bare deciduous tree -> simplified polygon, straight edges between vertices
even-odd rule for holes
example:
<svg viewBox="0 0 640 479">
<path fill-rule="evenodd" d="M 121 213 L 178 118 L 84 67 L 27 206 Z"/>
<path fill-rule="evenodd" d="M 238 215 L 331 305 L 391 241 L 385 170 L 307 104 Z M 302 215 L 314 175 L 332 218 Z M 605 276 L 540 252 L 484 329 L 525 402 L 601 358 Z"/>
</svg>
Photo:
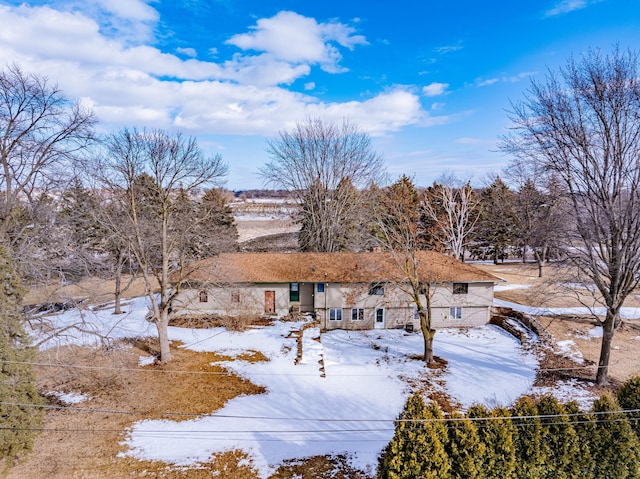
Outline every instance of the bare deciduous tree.
<svg viewBox="0 0 640 479">
<path fill-rule="evenodd" d="M 470 183 L 470 181 L 458 187 L 452 184 L 435 184 L 431 191 L 430 198 L 425 197 L 424 206 L 426 212 L 430 219 L 435 223 L 435 227 L 439 230 L 439 236 L 445 247 L 456 259 L 463 260 L 466 245 L 473 231 L 478 217 L 477 212 L 479 201 Z"/>
<path fill-rule="evenodd" d="M 516 212 L 515 219 L 519 230 L 523 251 L 523 261 L 525 261 L 526 250 L 530 248 L 538 265 L 538 277 L 543 278 L 545 267 L 554 251 L 557 258 L 561 247 L 562 239 L 565 234 L 565 226 L 568 220 L 566 212 L 566 204 L 561 186 L 556 177 L 546 175 L 543 188 L 538 188 L 531 179 L 527 179 L 516 194 L 515 205 Z"/>
<path fill-rule="evenodd" d="M 174 297 L 180 293 L 181 280 L 189 270 L 191 257 L 184 251 L 191 246 L 184 241 L 191 241 L 190 229 L 199 227 L 198 221 L 189 222 L 180 216 L 186 212 L 176 204 L 177 194 L 187 195 L 194 189 L 216 181 L 226 174 L 227 168 L 219 154 L 208 158 L 204 154 L 193 137 L 186 138 L 179 134 L 171 134 L 162 130 L 142 131 L 124 129 L 109 136 L 105 142 L 107 151 L 100 169 L 100 179 L 111 192 L 111 200 L 119 203 L 126 220 L 120 214 L 110 222 L 110 227 L 126 239 L 139 265 L 152 306 L 152 320 L 156 325 L 160 342 L 160 358 L 163 363 L 171 360 L 168 336 L 169 315 Z M 159 292 L 156 298 L 156 284 Z"/>
<path fill-rule="evenodd" d="M 67 178 L 81 155 L 93 142 L 93 128 L 96 121 L 92 114 L 79 104 L 66 98 L 58 88 L 41 75 L 24 73 L 17 65 L 11 65 L 0 72 L 0 202 L 0 240 L 11 248 L 12 254 L 20 248 L 20 243 L 26 241 L 39 225 L 31 220 L 37 219 L 37 205 L 47 196 L 47 192 Z M 26 220 L 25 216 L 31 216 L 30 220 Z"/>
<path fill-rule="evenodd" d="M 361 199 L 356 190 L 367 186 L 381 176 L 383 169 L 383 160 L 373 149 L 369 135 L 361 131 L 354 124 L 344 121 L 338 125 L 315 118 L 299 123 L 293 130 L 280 133 L 279 137 L 270 141 L 267 150 L 272 160 L 259 170 L 267 183 L 294 192 L 298 197 L 301 212 L 300 216 L 303 229 L 301 249 L 308 251 L 332 252 L 348 248 L 350 228 L 359 228 L 351 222 L 360 215 L 353 214 L 361 205 Z"/>
<path fill-rule="evenodd" d="M 424 206 L 420 201 L 418 193 L 412 181 L 406 176 L 402 176 L 399 180 L 387 188 L 380 191 L 379 204 L 377 209 L 375 231 L 376 239 L 381 248 L 390 252 L 398 271 L 397 287 L 406 294 L 415 305 L 419 320 L 424 343 L 424 349 L 423 360 L 428 364 L 433 362 L 433 340 L 436 332 L 432 326 L 432 315 L 431 300 L 439 282 L 423 268 L 420 258 L 420 245 L 422 241 L 423 232 L 420 220 L 421 210 Z"/>
<path fill-rule="evenodd" d="M 524 100 L 512 106 L 513 133 L 502 140 L 502 150 L 538 166 L 538 170 L 557 174 L 566 189 L 575 223 L 567 242 L 570 260 L 593 283 L 598 294 L 594 298 L 606 307 L 605 319 L 598 319 L 604 328 L 597 378 L 598 384 L 606 384 L 613 335 L 621 323 L 620 310 L 625 300 L 640 282 L 640 114 L 640 72 L 637 52 L 621 52 L 617 46 L 609 56 L 597 51 L 589 51 L 578 61 L 572 59 L 557 73 L 549 72 L 544 82 L 532 82 Z"/>
</svg>

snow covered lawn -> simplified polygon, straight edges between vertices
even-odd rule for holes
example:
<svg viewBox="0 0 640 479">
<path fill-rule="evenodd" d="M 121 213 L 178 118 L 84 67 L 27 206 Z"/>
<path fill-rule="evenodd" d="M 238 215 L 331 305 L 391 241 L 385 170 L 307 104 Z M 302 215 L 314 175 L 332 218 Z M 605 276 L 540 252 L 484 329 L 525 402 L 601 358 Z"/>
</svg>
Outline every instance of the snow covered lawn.
<svg viewBox="0 0 640 479">
<path fill-rule="evenodd" d="M 522 394 L 532 392 L 538 363 L 534 353 L 523 350 L 516 339 L 495 326 L 470 329 L 444 329 L 437 332 L 434 345 L 435 355 L 448 361 L 445 371 L 427 369 L 419 358 L 423 349 L 422 335 L 398 330 L 350 331 L 331 331 L 321 335 L 316 327 L 304 331 L 302 360 L 296 365 L 297 341 L 289 333 L 302 329 L 302 323 L 276 322 L 270 326 L 253 328 L 243 332 L 231 332 L 222 328 L 202 329 L 170 328 L 170 338 L 195 351 L 212 351 L 235 359 L 219 363 L 227 369 L 265 387 L 267 392 L 261 395 L 236 397 L 221 409 L 196 419 L 184 421 L 146 420 L 134 424 L 126 435 L 127 455 L 143 459 L 162 461 L 177 465 L 194 465 L 211 460 L 211 454 L 233 450 L 245 451 L 262 477 L 266 477 L 285 460 L 320 455 L 345 454 L 354 467 L 367 471 L 375 470 L 377 456 L 393 435 L 393 421 L 416 384 L 442 390 L 464 408 L 475 402 L 509 405 Z M 154 335 L 155 331 L 145 320 L 146 300 L 138 299 L 127 304 L 127 315 L 113 316 L 109 310 L 83 312 L 70 311 L 51 317 L 54 325 L 69 325 L 81 318 L 84 327 L 119 338 Z M 62 343 L 95 344 L 96 337 L 71 328 Z M 269 361 L 247 362 L 238 357 L 248 351 L 260 351 Z"/>
<path fill-rule="evenodd" d="M 294 338 L 288 338 L 290 330 L 300 328 L 302 324 L 277 322 L 272 326 L 236 333 L 223 330 L 192 330 L 172 328 L 171 336 L 197 351 L 213 351 L 234 357 L 248 350 L 259 351 L 269 358 L 268 362 L 251 363 L 238 360 L 222 363 L 226 368 L 266 388 L 268 392 L 262 395 L 235 398 L 219 411 L 194 420 L 177 422 L 160 420 L 138 422 L 131 430 L 127 440 L 129 454 L 142 459 L 158 460 L 184 465 L 207 461 L 212 454 L 236 449 L 246 451 L 263 478 L 285 460 L 317 455 L 346 454 L 354 467 L 371 471 L 375 469 L 377 455 L 393 435 L 393 422 L 412 388 L 408 384 L 426 380 L 434 375 L 415 357 L 421 354 L 422 336 L 397 330 L 348 332 L 334 331 L 320 335 L 317 327 L 305 330 L 303 361 L 295 365 L 296 347 Z M 448 361 L 447 372 L 442 378 L 450 395 L 464 406 L 477 402 L 507 404 L 528 391 L 534 380 L 537 361 L 533 355 L 522 351 L 517 341 L 495 326 L 467 330 L 441 330 L 436 335 L 435 354 Z"/>
</svg>

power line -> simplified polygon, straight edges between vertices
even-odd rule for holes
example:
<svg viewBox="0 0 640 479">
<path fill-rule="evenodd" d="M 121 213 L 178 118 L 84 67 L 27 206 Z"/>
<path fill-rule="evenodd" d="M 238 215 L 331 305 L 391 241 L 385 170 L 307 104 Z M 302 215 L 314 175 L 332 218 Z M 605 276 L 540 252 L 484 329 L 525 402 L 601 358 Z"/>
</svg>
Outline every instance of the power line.
<svg viewBox="0 0 640 479">
<path fill-rule="evenodd" d="M 640 413 L 640 409 L 632 409 L 609 411 L 569 413 L 561 414 L 514 416 L 462 417 L 450 417 L 423 419 L 377 418 L 324 418 L 302 417 L 237 415 L 230 415 L 211 413 L 180 413 L 161 411 L 134 411 L 107 409 L 101 409 L 66 406 L 47 405 L 31 403 L 0 402 L 1 405 L 58 410 L 67 410 L 90 413 L 118 414 L 129 415 L 146 415 L 196 417 L 203 417 L 227 419 L 239 419 L 285 421 L 341 422 L 362 423 L 386 422 L 403 423 L 435 423 L 488 422 L 504 420 L 517 420 L 569 418 L 573 417 L 617 415 L 622 414 L 627 415 Z M 544 425 L 564 423 L 551 423 L 545 422 Z M 531 423 L 521 423 L 527 426 Z M 606 419 L 600 422 L 611 421 Z M 626 417 L 619 420 L 630 419 Z"/>
</svg>

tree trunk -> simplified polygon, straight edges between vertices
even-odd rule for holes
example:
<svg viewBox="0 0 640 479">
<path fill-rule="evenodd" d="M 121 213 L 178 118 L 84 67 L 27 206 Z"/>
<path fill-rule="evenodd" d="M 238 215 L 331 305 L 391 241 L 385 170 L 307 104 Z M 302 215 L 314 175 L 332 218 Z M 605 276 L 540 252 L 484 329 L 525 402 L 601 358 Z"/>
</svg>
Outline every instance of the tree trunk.
<svg viewBox="0 0 640 479">
<path fill-rule="evenodd" d="M 543 278 L 544 276 L 544 271 L 545 263 L 543 260 L 539 260 L 538 263 L 538 276 L 539 278 Z"/>
<path fill-rule="evenodd" d="M 608 309 L 603 326 L 603 337 L 602 339 L 600 356 L 596 378 L 596 383 L 599 385 L 604 385 L 608 384 L 608 376 L 609 364 L 612 342 L 619 314 L 619 312 L 614 312 Z"/>
<path fill-rule="evenodd" d="M 114 299 L 115 303 L 114 308 L 114 314 L 122 314 L 121 303 L 122 287 L 121 289 L 122 276 L 123 262 L 120 257 L 117 260 L 115 275 L 115 282 Z"/>
<path fill-rule="evenodd" d="M 428 365 L 434 363 L 433 348 L 433 341 L 436 331 L 432 329 L 427 329 L 423 327 L 422 331 L 424 343 L 424 353 L 423 358 L 424 362 Z"/>
<path fill-rule="evenodd" d="M 544 268 L 546 264 L 548 255 L 547 254 L 547 250 L 545 246 L 541 250 L 533 248 L 535 258 L 538 265 L 538 278 L 542 278 L 544 274 Z"/>
<path fill-rule="evenodd" d="M 170 343 L 168 335 L 168 311 L 164 309 L 160 311 L 159 318 L 156 319 L 156 324 L 160 346 L 160 359 L 161 363 L 166 363 L 172 360 L 172 357 L 170 347 Z"/>
</svg>

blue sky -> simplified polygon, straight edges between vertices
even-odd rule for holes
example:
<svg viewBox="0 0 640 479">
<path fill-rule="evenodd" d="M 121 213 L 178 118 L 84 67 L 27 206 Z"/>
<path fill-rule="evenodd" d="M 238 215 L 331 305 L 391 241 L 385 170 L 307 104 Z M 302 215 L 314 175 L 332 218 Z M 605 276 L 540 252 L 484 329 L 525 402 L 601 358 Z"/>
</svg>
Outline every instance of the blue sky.
<svg viewBox="0 0 640 479">
<path fill-rule="evenodd" d="M 393 2 L 377 0 L 322 1 L 192 0 L 102 0 L 0 1 L 0 64 L 17 63 L 26 70 L 45 74 L 68 94 L 94 109 L 104 131 L 127 126 L 175 129 L 197 136 L 206 152 L 221 153 L 230 169 L 226 187 L 237 190 L 263 187 L 257 171 L 268 160 L 265 141 L 306 118 L 320 117 L 333 122 L 346 118 L 371 134 L 376 150 L 384 157 L 392 180 L 405 172 L 422 187 L 447 172 L 481 185 L 488 174 L 498 172 L 509 160 L 496 150 L 497 139 L 508 127 L 509 101 L 521 99 L 531 78 L 542 78 L 547 68 L 558 69 L 572 54 L 577 57 L 590 47 L 609 51 L 616 42 L 623 48 L 640 49 L 640 4 L 639 0 L 435 1 Z"/>
</svg>

